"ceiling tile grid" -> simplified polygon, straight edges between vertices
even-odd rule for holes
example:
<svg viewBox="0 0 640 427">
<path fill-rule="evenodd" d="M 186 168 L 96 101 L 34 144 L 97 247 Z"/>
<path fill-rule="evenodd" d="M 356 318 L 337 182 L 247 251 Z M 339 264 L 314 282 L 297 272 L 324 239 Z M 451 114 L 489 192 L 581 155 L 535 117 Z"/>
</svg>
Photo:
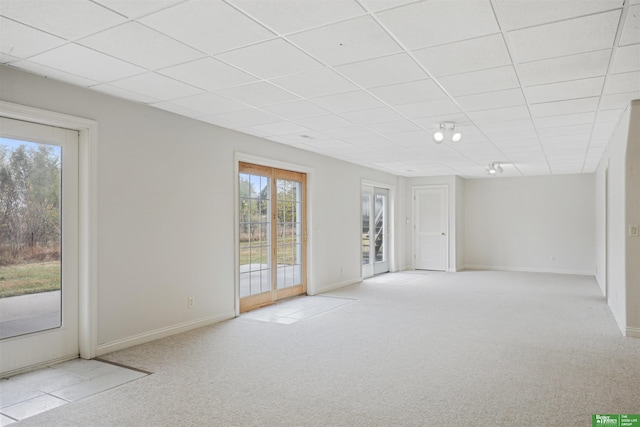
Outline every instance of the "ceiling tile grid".
<svg viewBox="0 0 640 427">
<path fill-rule="evenodd" d="M 640 98 L 640 2 L 617 0 L 564 0 L 550 5 L 548 0 L 208 0 L 73 0 L 0 0 L 0 61 L 6 65 L 266 139 L 403 176 L 430 176 L 455 174 L 468 178 L 486 177 L 489 162 L 503 162 L 504 177 L 593 172 L 620 117 L 630 100 Z M 463 135 L 461 142 L 434 143 L 432 135 L 444 121 L 453 122 Z"/>
</svg>

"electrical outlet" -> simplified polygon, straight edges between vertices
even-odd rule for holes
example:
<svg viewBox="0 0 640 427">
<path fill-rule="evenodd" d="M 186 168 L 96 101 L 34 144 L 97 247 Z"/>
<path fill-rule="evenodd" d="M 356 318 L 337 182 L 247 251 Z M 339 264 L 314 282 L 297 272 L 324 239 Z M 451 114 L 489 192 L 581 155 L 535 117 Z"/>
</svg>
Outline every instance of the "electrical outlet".
<svg viewBox="0 0 640 427">
<path fill-rule="evenodd" d="M 193 297 L 189 297 L 188 300 L 188 308 L 190 309 L 194 308 L 195 304 L 195 298 Z"/>
</svg>

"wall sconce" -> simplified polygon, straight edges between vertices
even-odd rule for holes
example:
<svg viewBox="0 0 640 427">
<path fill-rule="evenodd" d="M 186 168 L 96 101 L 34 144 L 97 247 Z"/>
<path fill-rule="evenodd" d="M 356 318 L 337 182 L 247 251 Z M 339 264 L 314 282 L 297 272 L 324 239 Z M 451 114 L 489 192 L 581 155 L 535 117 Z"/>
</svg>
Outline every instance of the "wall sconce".
<svg viewBox="0 0 640 427">
<path fill-rule="evenodd" d="M 499 174 L 503 172 L 503 169 L 500 163 L 498 162 L 493 162 L 489 164 L 489 169 L 488 167 L 487 171 L 490 175 L 494 175 Z"/>
<path fill-rule="evenodd" d="M 433 139 L 435 143 L 439 144 L 446 139 L 453 142 L 457 142 L 461 140 L 462 136 L 460 132 L 455 130 L 455 123 L 448 122 L 444 122 L 439 124 L 439 130 L 433 134 Z"/>
</svg>

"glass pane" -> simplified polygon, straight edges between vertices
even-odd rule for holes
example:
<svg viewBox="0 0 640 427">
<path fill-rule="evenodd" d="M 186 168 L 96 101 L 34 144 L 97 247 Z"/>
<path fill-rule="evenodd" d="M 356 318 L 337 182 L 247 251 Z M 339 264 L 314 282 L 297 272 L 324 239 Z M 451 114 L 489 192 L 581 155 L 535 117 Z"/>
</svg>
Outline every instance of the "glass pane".
<svg viewBox="0 0 640 427">
<path fill-rule="evenodd" d="M 278 179 L 277 182 L 277 195 L 278 199 L 277 210 L 277 263 L 278 267 L 277 282 L 277 287 L 280 289 L 297 285 L 301 283 L 301 272 L 295 273 L 295 266 L 301 263 L 302 259 L 302 240 L 301 231 L 302 205 L 301 195 L 302 185 L 300 182 Z"/>
<path fill-rule="evenodd" d="M 385 196 L 381 194 L 375 194 L 375 261 L 379 262 L 385 260 L 384 246 L 385 221 L 385 214 L 384 210 L 385 204 Z"/>
<path fill-rule="evenodd" d="M 239 232 L 240 242 L 239 248 L 240 270 L 240 291 L 241 297 L 253 295 L 271 290 L 269 236 L 269 214 L 270 210 L 269 189 L 269 178 L 264 176 L 241 173 L 239 177 L 240 200 L 240 228 Z"/>
<path fill-rule="evenodd" d="M 61 203 L 61 177 L 62 169 L 61 148 L 57 146 L 0 138 L 0 339 L 60 327 L 62 318 L 61 305 L 62 280 L 61 261 L 62 212 Z"/>
<path fill-rule="evenodd" d="M 369 236 L 370 228 L 371 202 L 371 192 L 363 192 L 362 195 L 362 264 L 366 265 L 370 264 L 370 234 Z"/>
</svg>

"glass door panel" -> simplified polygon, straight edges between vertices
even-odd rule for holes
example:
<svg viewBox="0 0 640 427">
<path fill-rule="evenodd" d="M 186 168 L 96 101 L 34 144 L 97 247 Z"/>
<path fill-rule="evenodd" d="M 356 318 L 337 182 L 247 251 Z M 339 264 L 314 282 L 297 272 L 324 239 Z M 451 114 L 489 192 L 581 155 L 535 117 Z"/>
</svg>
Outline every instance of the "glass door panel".
<svg viewBox="0 0 640 427">
<path fill-rule="evenodd" d="M 0 117 L 0 355 L 0 373 L 14 372 L 24 368 L 77 356 L 79 351 L 78 338 L 78 250 L 79 246 L 78 205 L 78 132 L 39 124 Z"/>
<path fill-rule="evenodd" d="M 389 235 L 388 210 L 388 189 L 380 188 L 364 185 L 362 189 L 362 238 L 361 236 L 362 272 L 363 278 L 374 276 L 372 275 L 389 271 L 387 239 Z"/>
</svg>

